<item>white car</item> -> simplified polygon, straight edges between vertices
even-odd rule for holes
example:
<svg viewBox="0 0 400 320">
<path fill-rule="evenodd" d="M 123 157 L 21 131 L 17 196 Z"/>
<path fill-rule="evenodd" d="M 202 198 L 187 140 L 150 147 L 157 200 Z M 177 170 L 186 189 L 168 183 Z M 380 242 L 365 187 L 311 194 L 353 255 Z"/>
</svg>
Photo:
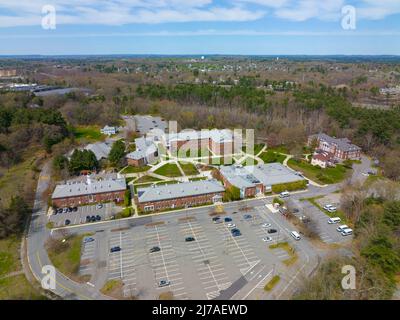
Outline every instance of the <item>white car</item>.
<svg viewBox="0 0 400 320">
<path fill-rule="evenodd" d="M 267 228 L 271 227 L 271 223 L 264 223 L 263 222 L 262 227 Z"/>
<path fill-rule="evenodd" d="M 281 192 L 279 195 L 280 198 L 285 198 L 290 197 L 290 193 L 287 191 L 283 191 L 285 192 Z"/>
<path fill-rule="evenodd" d="M 337 208 L 334 206 L 330 204 L 327 204 L 323 206 L 323 209 L 327 210 L 329 212 L 333 212 L 337 211 Z"/>
<path fill-rule="evenodd" d="M 268 242 L 272 241 L 272 238 L 270 237 L 265 237 L 261 239 L 265 242 Z"/>
<path fill-rule="evenodd" d="M 350 228 L 345 228 L 347 229 L 343 229 L 341 233 L 343 237 L 344 236 L 347 236 L 352 234 L 353 232 L 354 231 Z"/>
<path fill-rule="evenodd" d="M 297 231 L 293 231 L 290 233 L 293 238 L 297 241 L 299 241 L 301 239 L 300 235 Z"/>
<path fill-rule="evenodd" d="M 341 219 L 338 217 L 333 217 L 328 219 L 328 224 L 335 224 L 341 222 Z"/>
<path fill-rule="evenodd" d="M 346 225 L 342 225 L 340 226 L 336 229 L 338 232 L 342 232 L 344 229 L 348 229 L 349 227 Z"/>
<path fill-rule="evenodd" d="M 233 223 L 228 223 L 227 226 L 229 228 L 234 228 L 237 226 Z"/>
</svg>

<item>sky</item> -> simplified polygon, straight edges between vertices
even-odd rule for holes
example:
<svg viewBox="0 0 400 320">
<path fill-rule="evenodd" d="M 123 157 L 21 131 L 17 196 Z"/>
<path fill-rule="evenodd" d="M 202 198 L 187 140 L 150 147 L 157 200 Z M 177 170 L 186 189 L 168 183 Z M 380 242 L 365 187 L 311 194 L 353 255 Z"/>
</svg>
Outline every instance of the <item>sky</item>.
<svg viewBox="0 0 400 320">
<path fill-rule="evenodd" d="M 32 0 L 26 1 L 0 0 L 0 55 L 29 55 L 34 54 L 53 55 L 106 54 L 192 54 L 293 55 L 301 54 L 310 55 L 333 55 L 337 54 L 356 55 L 400 55 L 400 0 Z"/>
</svg>

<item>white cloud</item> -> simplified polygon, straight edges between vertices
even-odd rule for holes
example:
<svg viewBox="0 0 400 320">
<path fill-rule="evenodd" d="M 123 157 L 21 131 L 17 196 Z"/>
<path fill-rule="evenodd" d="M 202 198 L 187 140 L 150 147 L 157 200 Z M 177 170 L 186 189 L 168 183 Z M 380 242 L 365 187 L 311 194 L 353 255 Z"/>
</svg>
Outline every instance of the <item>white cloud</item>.
<svg viewBox="0 0 400 320">
<path fill-rule="evenodd" d="M 147 24 L 153 24 L 175 22 L 196 22 L 229 21 L 239 22 L 259 20 L 268 14 L 283 20 L 296 21 L 305 21 L 310 19 L 329 20 L 334 20 L 338 21 L 341 17 L 341 8 L 345 5 L 352 4 L 356 6 L 358 19 L 383 19 L 388 16 L 400 13 L 400 0 L 266 0 L 119 0 L 32 0 L 28 1 L 0 0 L 0 27 L 40 25 L 42 16 L 41 10 L 44 5 L 51 4 L 57 8 L 57 24 L 75 24 L 120 25 L 140 23 Z"/>
</svg>

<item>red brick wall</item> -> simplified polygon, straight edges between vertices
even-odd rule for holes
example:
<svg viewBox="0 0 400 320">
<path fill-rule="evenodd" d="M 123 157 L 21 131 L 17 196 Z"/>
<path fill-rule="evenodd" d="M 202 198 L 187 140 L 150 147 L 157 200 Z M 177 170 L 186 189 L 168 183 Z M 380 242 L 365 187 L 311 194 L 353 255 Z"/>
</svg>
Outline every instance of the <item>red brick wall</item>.
<svg viewBox="0 0 400 320">
<path fill-rule="evenodd" d="M 215 195 L 219 195 L 223 196 L 224 192 L 214 193 L 203 195 L 188 197 L 178 198 L 167 200 L 139 203 L 137 197 L 135 197 L 135 201 L 139 209 L 143 211 L 146 206 L 154 205 L 154 211 L 157 211 L 172 208 L 173 205 L 175 205 L 175 208 L 185 207 L 187 205 L 191 205 L 193 206 L 202 204 L 211 203 L 212 199 Z"/>
<path fill-rule="evenodd" d="M 125 190 L 121 191 L 111 192 L 94 194 L 92 197 L 89 195 L 61 198 L 52 200 L 53 206 L 59 207 L 76 206 L 83 204 L 94 203 L 100 202 L 115 201 L 122 202 L 124 199 Z"/>
</svg>

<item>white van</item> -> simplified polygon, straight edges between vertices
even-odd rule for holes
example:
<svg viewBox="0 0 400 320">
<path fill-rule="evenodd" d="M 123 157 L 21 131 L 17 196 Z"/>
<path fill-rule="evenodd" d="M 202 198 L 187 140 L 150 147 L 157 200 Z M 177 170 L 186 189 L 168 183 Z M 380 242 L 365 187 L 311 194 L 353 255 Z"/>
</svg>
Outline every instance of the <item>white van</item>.
<svg viewBox="0 0 400 320">
<path fill-rule="evenodd" d="M 298 241 L 299 240 L 301 239 L 300 235 L 297 231 L 293 231 L 292 230 L 291 235 L 294 239 Z"/>
<path fill-rule="evenodd" d="M 335 224 L 341 222 L 341 219 L 338 217 L 333 217 L 328 219 L 328 224 Z"/>
<path fill-rule="evenodd" d="M 286 198 L 290 196 L 290 193 L 287 191 L 283 191 L 285 192 L 281 192 L 279 195 L 280 198 Z"/>
<path fill-rule="evenodd" d="M 341 233 L 343 237 L 344 236 L 347 236 L 352 234 L 353 232 L 353 230 L 349 228 L 345 228 L 347 229 L 343 229 Z"/>
<path fill-rule="evenodd" d="M 349 227 L 346 225 L 342 225 L 340 226 L 336 229 L 338 232 L 342 232 L 344 229 L 348 229 Z"/>
</svg>

